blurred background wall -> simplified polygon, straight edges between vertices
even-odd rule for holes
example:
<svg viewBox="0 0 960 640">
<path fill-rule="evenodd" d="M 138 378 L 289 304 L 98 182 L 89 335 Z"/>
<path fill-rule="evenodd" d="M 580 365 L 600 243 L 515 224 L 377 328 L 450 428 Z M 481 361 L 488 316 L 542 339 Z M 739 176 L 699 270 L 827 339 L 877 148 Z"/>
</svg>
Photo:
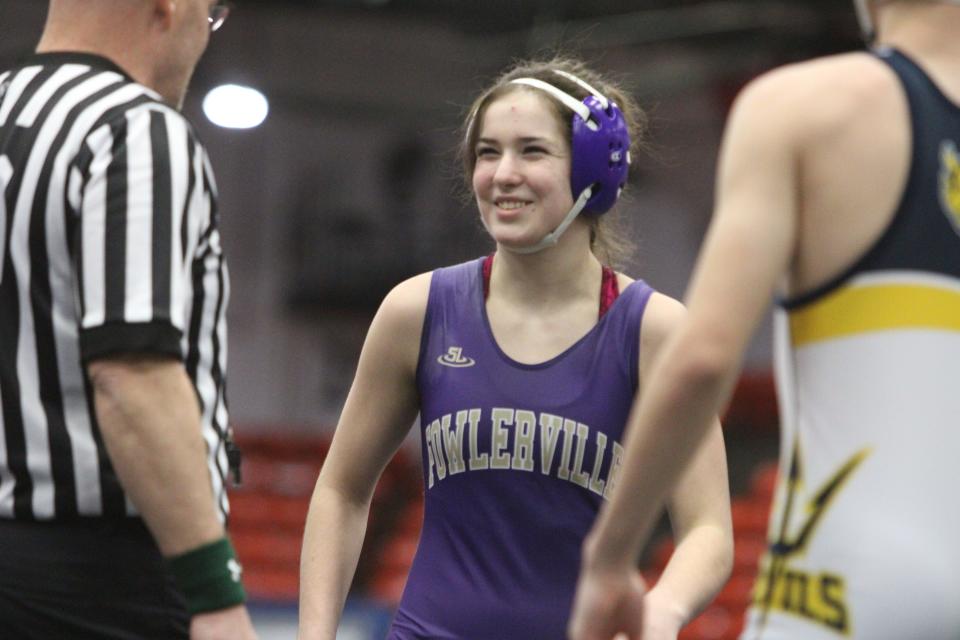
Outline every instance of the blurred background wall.
<svg viewBox="0 0 960 640">
<path fill-rule="evenodd" d="M 313 429 L 335 423 L 367 325 L 382 295 L 402 277 L 488 252 L 490 245 L 477 223 L 474 206 L 462 202 L 455 150 L 462 113 L 485 83 L 515 58 L 561 51 L 578 55 L 624 82 L 651 114 L 651 153 L 638 162 L 631 179 L 631 195 L 623 207 L 639 249 L 626 270 L 676 298 L 682 295 L 711 210 L 714 167 L 723 120 L 735 91 L 752 76 L 779 63 L 858 45 L 851 7 L 833 0 L 596 0 L 587 3 L 564 0 L 241 0 L 223 29 L 215 34 L 196 74 L 185 108 L 209 148 L 221 192 L 223 233 L 235 291 L 230 309 L 230 401 L 234 420 L 251 428 Z M 207 121 L 200 102 L 209 89 L 228 81 L 256 87 L 268 97 L 271 112 L 262 126 L 246 130 L 222 129 Z M 46 5 L 44 0 L 0 0 L 0 65 L 31 51 L 42 26 Z M 754 342 L 746 365 L 754 370 L 769 367 L 769 336 L 766 327 Z"/>
</svg>

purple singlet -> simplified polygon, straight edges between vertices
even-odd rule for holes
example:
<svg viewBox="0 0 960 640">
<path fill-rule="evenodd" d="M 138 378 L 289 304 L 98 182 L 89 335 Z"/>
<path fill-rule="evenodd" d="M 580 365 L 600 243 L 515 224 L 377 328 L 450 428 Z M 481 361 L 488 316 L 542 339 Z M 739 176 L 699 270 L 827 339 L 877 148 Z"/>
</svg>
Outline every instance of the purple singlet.
<svg viewBox="0 0 960 640">
<path fill-rule="evenodd" d="M 388 639 L 556 640 L 564 637 L 579 566 L 581 545 L 600 506 L 621 472 L 623 430 L 638 383 L 639 330 L 644 309 L 653 290 L 640 280 L 627 287 L 597 324 L 570 348 L 547 362 L 531 365 L 515 362 L 500 350 L 491 333 L 483 296 L 482 258 L 433 272 L 416 376 L 421 400 L 421 442 L 425 487 L 425 517 L 418 550 Z"/>
</svg>

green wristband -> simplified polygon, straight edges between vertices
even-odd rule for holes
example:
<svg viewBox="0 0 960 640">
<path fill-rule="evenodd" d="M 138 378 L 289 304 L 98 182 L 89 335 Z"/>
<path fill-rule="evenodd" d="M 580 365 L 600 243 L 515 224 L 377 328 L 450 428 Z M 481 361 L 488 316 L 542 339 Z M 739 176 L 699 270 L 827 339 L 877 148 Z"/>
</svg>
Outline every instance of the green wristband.
<svg viewBox="0 0 960 640">
<path fill-rule="evenodd" d="M 243 603 L 246 597 L 240 578 L 242 570 L 230 540 L 225 537 L 177 556 L 167 559 L 167 564 L 176 582 L 186 599 L 188 611 L 191 615 L 225 608 Z"/>
</svg>

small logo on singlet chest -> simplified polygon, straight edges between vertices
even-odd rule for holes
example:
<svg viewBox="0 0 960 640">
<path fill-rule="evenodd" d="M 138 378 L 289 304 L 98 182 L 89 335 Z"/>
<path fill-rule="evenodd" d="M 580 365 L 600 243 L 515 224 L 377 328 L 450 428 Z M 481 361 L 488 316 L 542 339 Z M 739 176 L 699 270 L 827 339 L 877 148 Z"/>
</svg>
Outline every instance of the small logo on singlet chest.
<svg viewBox="0 0 960 640">
<path fill-rule="evenodd" d="M 474 359 L 462 355 L 462 348 L 455 346 L 448 348 L 447 353 L 438 357 L 437 360 L 441 365 L 458 368 L 474 366 L 475 362 Z"/>
</svg>

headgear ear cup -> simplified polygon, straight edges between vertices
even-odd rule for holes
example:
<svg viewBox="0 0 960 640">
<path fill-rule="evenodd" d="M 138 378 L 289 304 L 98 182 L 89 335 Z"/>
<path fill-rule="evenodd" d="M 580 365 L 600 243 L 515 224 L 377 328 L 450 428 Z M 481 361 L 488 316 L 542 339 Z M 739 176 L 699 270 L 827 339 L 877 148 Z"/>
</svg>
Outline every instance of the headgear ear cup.
<svg viewBox="0 0 960 640">
<path fill-rule="evenodd" d="M 630 138 L 624 117 L 617 105 L 611 102 L 605 110 L 596 96 L 589 96 L 583 100 L 590 110 L 592 120 L 599 125 L 596 131 L 587 126 L 576 114 L 573 119 L 572 138 L 571 187 L 575 197 L 587 187 L 593 187 L 593 193 L 584 208 L 584 212 L 596 215 L 603 214 L 613 207 L 626 183 L 630 160 Z"/>
</svg>

